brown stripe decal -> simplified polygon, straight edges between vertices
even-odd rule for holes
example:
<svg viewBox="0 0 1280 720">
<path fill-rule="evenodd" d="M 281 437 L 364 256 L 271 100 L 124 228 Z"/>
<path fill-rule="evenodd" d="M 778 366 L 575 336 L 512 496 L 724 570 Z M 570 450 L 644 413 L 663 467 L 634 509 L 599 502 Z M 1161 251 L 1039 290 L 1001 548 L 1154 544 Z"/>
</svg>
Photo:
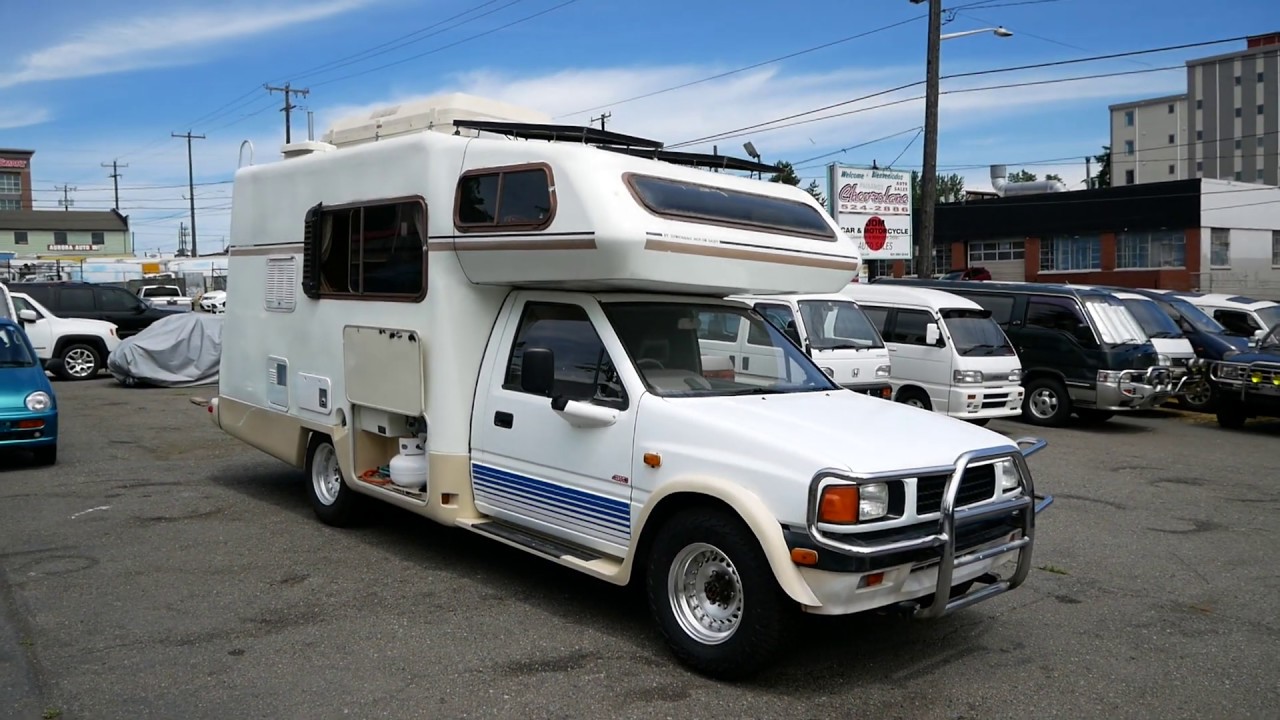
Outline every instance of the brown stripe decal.
<svg viewBox="0 0 1280 720">
<path fill-rule="evenodd" d="M 283 255 L 298 253 L 302 251 L 303 247 L 302 243 L 291 243 L 289 244 L 254 246 L 241 246 L 229 248 L 229 255 L 244 256 Z"/>
<path fill-rule="evenodd" d="M 659 252 L 668 252 L 731 259 L 839 270 L 857 270 L 859 261 L 834 258 L 788 255 L 773 252 L 741 249 L 709 244 L 695 244 L 663 240 L 647 239 L 644 249 Z"/>
<path fill-rule="evenodd" d="M 440 243 L 447 248 L 451 247 L 459 252 L 500 251 L 581 250 L 593 250 L 597 248 L 595 238 L 535 239 L 503 240 L 473 240 L 459 237 L 456 241 Z"/>
</svg>

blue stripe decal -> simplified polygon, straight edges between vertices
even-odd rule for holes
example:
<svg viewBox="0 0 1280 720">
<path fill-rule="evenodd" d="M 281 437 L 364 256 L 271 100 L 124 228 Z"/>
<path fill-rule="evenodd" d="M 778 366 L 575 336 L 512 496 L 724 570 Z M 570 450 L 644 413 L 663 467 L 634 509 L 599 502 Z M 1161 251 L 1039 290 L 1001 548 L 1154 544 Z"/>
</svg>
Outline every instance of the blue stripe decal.
<svg viewBox="0 0 1280 720">
<path fill-rule="evenodd" d="M 476 490 L 492 496 L 499 496 L 541 508 L 546 511 L 579 522 L 587 523 L 605 529 L 625 532 L 629 531 L 629 523 L 625 520 L 601 517 L 597 515 L 585 513 L 576 508 L 547 502 L 542 499 L 505 486 L 490 484 L 480 478 L 473 484 Z"/>
<path fill-rule="evenodd" d="M 603 507 L 580 500 L 558 487 L 551 484 L 524 478 L 517 479 L 496 475 L 490 472 L 477 469 L 473 471 L 473 480 L 484 481 L 491 485 L 505 487 L 516 493 L 528 494 L 542 501 L 558 505 L 572 510 L 590 513 L 607 520 L 617 521 L 629 519 L 629 512 L 626 506 Z"/>
<path fill-rule="evenodd" d="M 539 490 L 560 500 L 571 501 L 586 507 L 622 518 L 629 518 L 629 503 L 552 483 L 547 481 L 488 466 L 473 465 L 473 474 L 480 473 L 488 479 L 499 481 L 506 481 L 533 490 Z"/>
<path fill-rule="evenodd" d="M 488 466 L 472 463 L 472 477 L 475 488 L 483 493 L 522 503 L 545 513 L 561 517 L 568 521 L 584 524 L 605 533 L 630 533 L 629 503 L 558 485 L 539 479 Z"/>
<path fill-rule="evenodd" d="M 627 544 L 631 533 L 627 530 L 605 527 L 560 514 L 540 506 L 535 506 L 521 499 L 511 498 L 478 488 L 475 496 L 477 502 L 490 503 L 533 519 L 544 521 L 565 529 L 569 529 L 622 545 Z"/>
</svg>

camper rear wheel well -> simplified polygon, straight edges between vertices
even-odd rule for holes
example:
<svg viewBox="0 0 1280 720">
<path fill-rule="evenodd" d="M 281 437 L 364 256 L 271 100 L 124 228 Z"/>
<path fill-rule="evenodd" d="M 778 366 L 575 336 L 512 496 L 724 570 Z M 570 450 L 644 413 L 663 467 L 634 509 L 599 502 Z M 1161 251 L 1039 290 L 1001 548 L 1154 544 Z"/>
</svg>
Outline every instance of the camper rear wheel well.
<svg viewBox="0 0 1280 720">
<path fill-rule="evenodd" d="M 643 567 L 651 551 L 655 537 L 661 532 L 663 526 L 673 517 L 683 512 L 693 510 L 701 510 L 713 513 L 726 513 L 746 525 L 740 514 L 728 503 L 716 497 L 696 492 L 676 492 L 661 499 L 650 513 L 644 525 L 634 556 L 636 567 Z M 635 583 L 636 573 L 632 573 L 631 582 Z"/>
</svg>

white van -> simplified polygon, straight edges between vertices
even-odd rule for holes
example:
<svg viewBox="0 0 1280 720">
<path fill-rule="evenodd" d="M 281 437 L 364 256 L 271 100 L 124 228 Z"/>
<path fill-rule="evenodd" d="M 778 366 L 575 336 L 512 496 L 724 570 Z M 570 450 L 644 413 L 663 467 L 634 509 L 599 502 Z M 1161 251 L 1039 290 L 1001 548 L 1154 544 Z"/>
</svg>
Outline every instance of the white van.
<svg viewBox="0 0 1280 720">
<path fill-rule="evenodd" d="M 853 391 L 886 399 L 892 396 L 890 355 L 879 333 L 856 303 L 839 294 L 779 295 L 737 296 L 731 299 L 742 300 L 784 332 L 813 359 L 826 374 L 842 386 Z M 703 348 L 740 359 L 740 372 L 750 374 L 750 366 L 762 349 L 754 343 L 762 340 L 749 332 L 748 324 L 743 322 L 736 336 L 726 332 L 717 336 L 701 335 Z"/>
<path fill-rule="evenodd" d="M 939 290 L 902 286 L 854 283 L 840 291 L 861 306 L 884 337 L 891 354 L 894 400 L 982 424 L 993 418 L 1020 416 L 1024 393 L 1021 383 L 1022 368 L 1020 359 L 1000 326 L 991 317 L 991 312 L 970 300 Z"/>
<path fill-rule="evenodd" d="M 776 327 L 730 295 L 836 293 L 860 267 L 858 247 L 809 194 L 798 188 L 680 165 L 726 165 L 726 157 L 661 151 L 661 143 L 594 129 L 492 119 L 528 114 L 482 99 L 453 96 L 374 112 L 345 129 L 283 148 L 284 160 L 240 167 L 234 179 L 227 298 L 218 395 L 201 403 L 221 430 L 307 473 L 301 488 L 322 523 L 348 524 L 366 500 L 382 501 L 611 583 L 643 585 L 655 620 L 676 658 L 713 677 L 739 677 L 762 669 L 784 639 L 794 610 L 834 616 L 894 607 L 920 618 L 940 617 L 1022 585 L 1031 570 L 1036 515 L 1051 499 L 1037 497 L 1025 456 L 1046 445 L 842 389 Z M 705 367 L 699 329 L 744 324 L 768 339 L 771 377 L 742 378 Z M 767 167 L 734 159 L 730 169 L 765 171 Z"/>
<path fill-rule="evenodd" d="M 1221 293 L 1209 294 L 1190 292 L 1174 292 L 1202 310 L 1227 329 L 1228 334 L 1248 338 L 1258 337 L 1268 331 L 1280 322 L 1280 302 Z"/>
</svg>

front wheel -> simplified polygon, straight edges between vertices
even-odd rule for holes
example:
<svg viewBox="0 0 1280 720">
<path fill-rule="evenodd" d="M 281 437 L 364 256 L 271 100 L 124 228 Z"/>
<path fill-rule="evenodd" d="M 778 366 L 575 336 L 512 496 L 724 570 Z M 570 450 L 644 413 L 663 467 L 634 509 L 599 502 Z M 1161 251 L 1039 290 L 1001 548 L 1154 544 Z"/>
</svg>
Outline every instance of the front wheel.
<svg viewBox="0 0 1280 720">
<path fill-rule="evenodd" d="M 308 450 L 306 470 L 310 480 L 308 484 L 310 500 L 317 517 L 326 524 L 338 527 L 349 525 L 354 518 L 360 498 L 345 483 L 332 440 L 325 435 L 314 434 Z"/>
<path fill-rule="evenodd" d="M 96 376 L 101 367 L 101 361 L 98 351 L 90 345 L 79 343 L 64 348 L 56 366 L 57 375 L 64 380 L 87 380 Z"/>
<path fill-rule="evenodd" d="M 1241 429 L 1246 423 L 1248 416 L 1241 404 L 1233 401 L 1220 401 L 1217 406 L 1216 411 L 1216 418 L 1219 426 L 1228 429 Z"/>
<path fill-rule="evenodd" d="M 738 518 L 721 511 L 687 511 L 673 517 L 660 530 L 647 561 L 646 584 L 651 611 L 670 649 L 683 664 L 706 676 L 723 680 L 745 678 L 768 666 L 784 639 L 794 608 L 778 586 L 766 557 L 753 534 Z"/>
<path fill-rule="evenodd" d="M 1040 426 L 1052 426 L 1059 427 L 1065 425 L 1071 412 L 1071 403 L 1068 393 L 1062 383 L 1052 378 L 1036 378 L 1027 384 L 1023 407 L 1023 418 L 1029 423 Z"/>
<path fill-rule="evenodd" d="M 1214 403 L 1211 384 L 1206 380 L 1202 379 L 1187 386 L 1182 395 L 1178 400 L 1179 405 L 1190 411 L 1203 413 L 1212 412 Z"/>
</svg>

